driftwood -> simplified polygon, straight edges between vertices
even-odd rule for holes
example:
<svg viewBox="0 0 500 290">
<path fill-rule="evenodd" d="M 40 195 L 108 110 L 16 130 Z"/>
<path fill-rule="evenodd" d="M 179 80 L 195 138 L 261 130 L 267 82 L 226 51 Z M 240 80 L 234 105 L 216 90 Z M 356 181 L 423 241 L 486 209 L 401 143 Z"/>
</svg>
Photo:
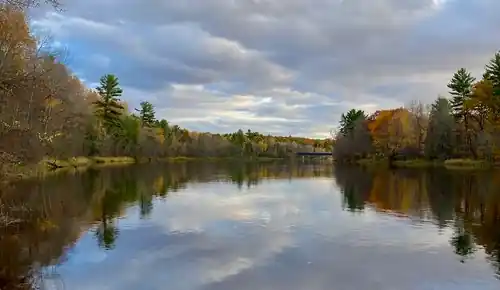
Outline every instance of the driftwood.
<svg viewBox="0 0 500 290">
<path fill-rule="evenodd" d="M 56 170 L 64 167 L 60 165 L 53 161 L 46 161 L 47 166 L 48 165 L 50 170 Z"/>
</svg>

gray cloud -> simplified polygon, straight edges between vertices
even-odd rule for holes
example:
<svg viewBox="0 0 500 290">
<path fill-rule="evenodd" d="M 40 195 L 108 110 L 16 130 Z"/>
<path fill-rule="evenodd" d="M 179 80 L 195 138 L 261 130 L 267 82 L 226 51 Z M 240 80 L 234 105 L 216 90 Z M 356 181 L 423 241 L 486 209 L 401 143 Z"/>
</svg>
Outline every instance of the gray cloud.
<svg viewBox="0 0 500 290">
<path fill-rule="evenodd" d="M 216 0 L 154 1 L 146 2 L 135 0 L 89 0 L 85 1 L 68 1 L 65 13 L 59 14 L 46 10 L 33 11 L 33 26 L 48 30 L 76 56 L 71 65 L 86 81 L 95 82 L 102 73 L 115 72 L 128 89 L 124 98 L 134 104 L 147 96 L 151 97 L 162 116 L 192 128 L 225 131 L 247 126 L 256 126 L 256 131 L 271 128 L 285 133 L 312 135 L 314 130 L 325 133 L 334 126 L 342 112 L 354 106 L 370 110 L 403 105 L 413 99 L 431 102 L 439 93 L 446 94 L 446 82 L 457 68 L 466 67 L 479 77 L 486 62 L 500 46 L 498 35 L 500 20 L 494 12 L 500 10 L 500 2 L 493 0 L 379 0 L 375 1 L 353 0 L 320 0 L 312 2 L 305 0 Z"/>
</svg>

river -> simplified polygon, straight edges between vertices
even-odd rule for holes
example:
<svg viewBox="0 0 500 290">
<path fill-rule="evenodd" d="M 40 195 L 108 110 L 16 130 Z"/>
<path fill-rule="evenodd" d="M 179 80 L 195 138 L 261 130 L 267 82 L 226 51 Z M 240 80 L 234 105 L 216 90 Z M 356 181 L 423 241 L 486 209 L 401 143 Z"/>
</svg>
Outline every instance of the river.
<svg viewBox="0 0 500 290">
<path fill-rule="evenodd" d="M 371 170 L 358 167 L 335 167 L 330 164 L 287 164 L 279 163 L 251 164 L 194 162 L 186 163 L 109 168 L 18 183 L 4 191 L 2 199 L 13 211 L 1 210 L 11 218 L 25 221 L 2 229 L 0 240 L 0 289 L 29 289 L 34 285 L 43 285 L 47 289 L 92 290 L 172 289 L 177 290 L 240 289 L 279 290 L 310 289 L 363 290 L 500 289 L 500 173 L 491 171 L 471 172 L 436 170 Z"/>
</svg>

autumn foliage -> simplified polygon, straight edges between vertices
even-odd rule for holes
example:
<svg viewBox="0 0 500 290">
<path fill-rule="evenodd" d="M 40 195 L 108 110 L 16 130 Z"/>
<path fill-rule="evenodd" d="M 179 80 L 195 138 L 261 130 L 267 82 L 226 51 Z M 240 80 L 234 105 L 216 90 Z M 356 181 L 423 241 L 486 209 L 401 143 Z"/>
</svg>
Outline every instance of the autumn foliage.
<svg viewBox="0 0 500 290">
<path fill-rule="evenodd" d="M 497 162 L 500 158 L 500 51 L 490 61 L 486 66 L 482 79 L 477 80 L 464 68 L 459 69 L 453 76 L 448 86 L 450 90 L 450 98 L 439 97 L 433 104 L 426 106 L 419 102 L 413 102 L 407 106 L 394 109 L 380 110 L 367 117 L 363 113 L 355 120 L 348 120 L 344 114 L 340 124 L 342 134 L 338 135 L 335 141 L 335 156 L 338 161 L 350 161 L 363 158 L 413 159 L 417 158 L 438 159 L 462 158 L 475 159 L 482 159 L 492 162 Z"/>
<path fill-rule="evenodd" d="M 250 131 L 245 132 L 241 130 L 230 134 L 216 134 L 191 132 L 165 120 L 157 120 L 152 104 L 145 101 L 141 103 L 141 108 L 134 111 L 121 97 L 127 94 L 121 89 L 118 77 L 111 74 L 105 74 L 97 88 L 88 88 L 64 65 L 64 55 L 57 53 L 43 41 L 38 40 L 31 34 L 23 9 L 18 9 L 25 2 L 13 0 L 18 6 L 0 4 L 0 174 L 15 173 L 17 168 L 37 163 L 44 159 L 66 159 L 78 156 L 127 156 L 139 159 L 149 159 L 181 156 L 192 157 L 242 157 L 284 157 L 292 155 L 296 151 L 332 150 L 329 140 L 316 140 L 303 138 L 272 136 Z"/>
</svg>

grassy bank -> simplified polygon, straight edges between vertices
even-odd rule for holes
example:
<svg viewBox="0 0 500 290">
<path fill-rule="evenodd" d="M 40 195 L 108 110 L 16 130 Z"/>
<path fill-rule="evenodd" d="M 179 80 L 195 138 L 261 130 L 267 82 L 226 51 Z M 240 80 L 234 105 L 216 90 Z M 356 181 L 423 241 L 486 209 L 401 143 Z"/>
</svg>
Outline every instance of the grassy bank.
<svg viewBox="0 0 500 290">
<path fill-rule="evenodd" d="M 446 161 L 445 160 L 444 165 L 447 169 L 468 170 L 489 169 L 495 167 L 495 165 L 494 164 L 484 160 L 459 159 L 451 159 Z"/>
<path fill-rule="evenodd" d="M 391 165 L 395 167 L 404 168 L 419 168 L 442 167 L 452 170 L 468 170 L 487 169 L 495 167 L 494 164 L 484 160 L 460 159 L 451 159 L 443 161 L 436 160 L 416 159 L 411 160 L 399 160 L 393 161 Z M 372 167 L 373 166 L 379 167 L 380 166 L 384 166 L 388 167 L 390 164 L 388 159 L 361 159 L 354 162 L 359 165 Z"/>
<path fill-rule="evenodd" d="M 270 162 L 284 159 L 282 158 L 258 157 L 259 158 L 239 157 L 187 157 L 183 156 L 162 158 L 141 158 L 137 159 L 132 157 L 122 156 L 116 157 L 75 157 L 64 160 L 49 158 L 45 158 L 37 164 L 19 166 L 15 165 L 5 169 L 4 175 L 0 176 L 0 181 L 9 182 L 22 179 L 37 178 L 41 178 L 64 172 L 73 172 L 84 171 L 92 167 L 123 166 L 133 164 L 167 162 L 210 161 L 216 162 L 221 161 L 261 162 Z"/>
</svg>

